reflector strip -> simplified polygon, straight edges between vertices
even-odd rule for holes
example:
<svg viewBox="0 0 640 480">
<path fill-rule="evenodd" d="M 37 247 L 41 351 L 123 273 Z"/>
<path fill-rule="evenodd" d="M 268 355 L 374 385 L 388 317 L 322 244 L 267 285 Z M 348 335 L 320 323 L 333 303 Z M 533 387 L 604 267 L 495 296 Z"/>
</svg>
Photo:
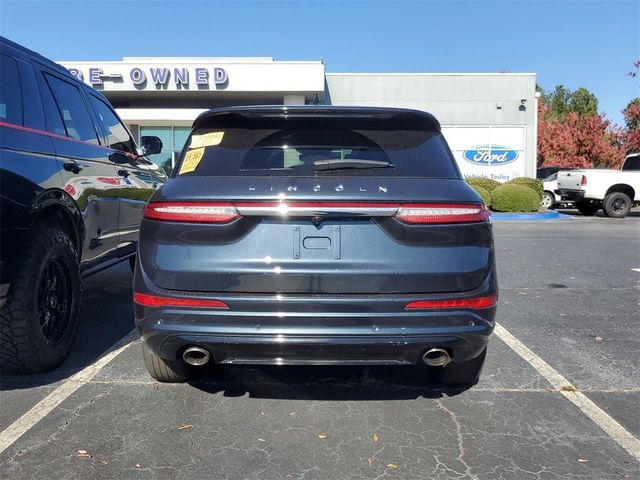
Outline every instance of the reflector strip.
<svg viewBox="0 0 640 480">
<path fill-rule="evenodd" d="M 143 217 L 149 219 L 180 222 L 205 223 L 217 223 L 221 224 L 228 223 L 240 216 L 235 207 L 229 202 L 152 202 L 145 207 Z"/>
<path fill-rule="evenodd" d="M 459 299 L 425 300 L 415 301 L 410 303 L 405 306 L 405 309 L 440 309 L 463 308 L 481 309 L 488 308 L 495 306 L 497 302 L 497 296 L 486 296 L 484 297 L 480 297 Z"/>
<path fill-rule="evenodd" d="M 134 302 L 140 305 L 155 307 L 171 306 L 186 307 L 202 307 L 227 309 L 229 308 L 227 304 L 219 300 L 211 299 L 188 298 L 166 297 L 158 296 L 134 292 Z"/>
<path fill-rule="evenodd" d="M 414 224 L 430 224 L 482 222 L 489 218 L 490 214 L 484 205 L 480 204 L 404 204 L 398 211 L 395 216 L 399 220 L 405 223 Z"/>
</svg>

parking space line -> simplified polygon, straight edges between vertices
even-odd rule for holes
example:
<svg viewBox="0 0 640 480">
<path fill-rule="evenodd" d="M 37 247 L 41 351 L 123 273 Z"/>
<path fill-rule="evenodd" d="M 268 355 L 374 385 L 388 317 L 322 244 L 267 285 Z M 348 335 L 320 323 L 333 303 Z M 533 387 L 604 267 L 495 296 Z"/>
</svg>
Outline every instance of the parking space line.
<svg viewBox="0 0 640 480">
<path fill-rule="evenodd" d="M 614 419 L 582 393 L 563 376 L 521 342 L 500 324 L 496 323 L 494 333 L 515 352 L 526 361 L 544 377 L 549 383 L 593 421 L 617 443 L 638 461 L 640 461 L 640 441 L 636 438 Z"/>
<path fill-rule="evenodd" d="M 0 455 L 4 451 L 77 390 L 88 382 L 103 368 L 123 351 L 132 341 L 136 340 L 138 335 L 136 330 L 132 330 L 124 337 L 109 348 L 106 353 L 93 363 L 72 376 L 0 433 Z"/>
<path fill-rule="evenodd" d="M 640 274 L 640 268 L 631 268 L 632 271 L 639 272 Z"/>
</svg>

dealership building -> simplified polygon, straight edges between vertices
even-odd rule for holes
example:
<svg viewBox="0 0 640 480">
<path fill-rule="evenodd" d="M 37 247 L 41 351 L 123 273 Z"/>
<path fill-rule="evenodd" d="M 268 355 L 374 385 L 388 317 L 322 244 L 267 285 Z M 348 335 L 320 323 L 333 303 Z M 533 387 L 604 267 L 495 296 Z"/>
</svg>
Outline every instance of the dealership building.
<svg viewBox="0 0 640 480">
<path fill-rule="evenodd" d="M 247 58 L 197 57 L 126 57 L 119 61 L 97 62 L 59 62 L 88 84 L 101 91 L 112 103 L 135 137 L 154 134 L 163 140 L 164 151 L 151 159 L 160 165 L 174 162 L 183 146 L 193 120 L 202 112 L 210 108 L 233 105 L 285 105 L 318 104 L 400 107 L 427 111 L 435 115 L 464 175 L 482 176 L 502 181 L 519 176 L 535 177 L 536 163 L 537 117 L 536 76 L 532 73 L 327 73 L 324 61 L 278 61 L 268 57 Z"/>
</svg>

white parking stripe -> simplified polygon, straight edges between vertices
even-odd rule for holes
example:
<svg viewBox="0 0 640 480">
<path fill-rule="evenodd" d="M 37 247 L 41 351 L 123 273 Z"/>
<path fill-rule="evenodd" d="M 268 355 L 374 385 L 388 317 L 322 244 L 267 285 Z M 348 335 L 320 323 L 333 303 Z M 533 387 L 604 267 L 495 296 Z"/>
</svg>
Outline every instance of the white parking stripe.
<svg viewBox="0 0 640 480">
<path fill-rule="evenodd" d="M 582 393 L 577 391 L 575 387 L 569 381 L 521 342 L 502 326 L 496 323 L 494 333 L 521 357 L 529 363 L 557 389 L 563 395 L 574 404 L 603 430 L 617 443 L 636 459 L 640 462 L 640 441 L 636 438 L 609 415 Z"/>
<path fill-rule="evenodd" d="M 639 272 L 640 274 L 640 268 L 631 268 L 632 271 Z"/>
<path fill-rule="evenodd" d="M 95 375 L 128 346 L 131 342 L 137 338 L 137 331 L 133 330 L 116 343 L 101 357 L 96 361 L 71 377 L 4 430 L 0 434 L 0 454 L 4 451 L 61 403 L 82 386 L 92 379 Z"/>
</svg>

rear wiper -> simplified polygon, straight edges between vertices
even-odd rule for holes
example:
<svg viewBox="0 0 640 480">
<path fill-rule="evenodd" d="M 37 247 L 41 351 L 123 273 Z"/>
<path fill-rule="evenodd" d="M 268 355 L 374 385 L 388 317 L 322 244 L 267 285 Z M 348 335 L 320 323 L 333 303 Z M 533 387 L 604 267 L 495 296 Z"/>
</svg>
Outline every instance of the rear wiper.
<svg viewBox="0 0 640 480">
<path fill-rule="evenodd" d="M 338 170 L 341 169 L 360 169 L 383 168 L 393 168 L 393 164 L 387 161 L 383 161 L 360 159 L 329 159 L 325 160 L 317 160 L 313 162 L 314 167 L 314 171 Z"/>
</svg>

